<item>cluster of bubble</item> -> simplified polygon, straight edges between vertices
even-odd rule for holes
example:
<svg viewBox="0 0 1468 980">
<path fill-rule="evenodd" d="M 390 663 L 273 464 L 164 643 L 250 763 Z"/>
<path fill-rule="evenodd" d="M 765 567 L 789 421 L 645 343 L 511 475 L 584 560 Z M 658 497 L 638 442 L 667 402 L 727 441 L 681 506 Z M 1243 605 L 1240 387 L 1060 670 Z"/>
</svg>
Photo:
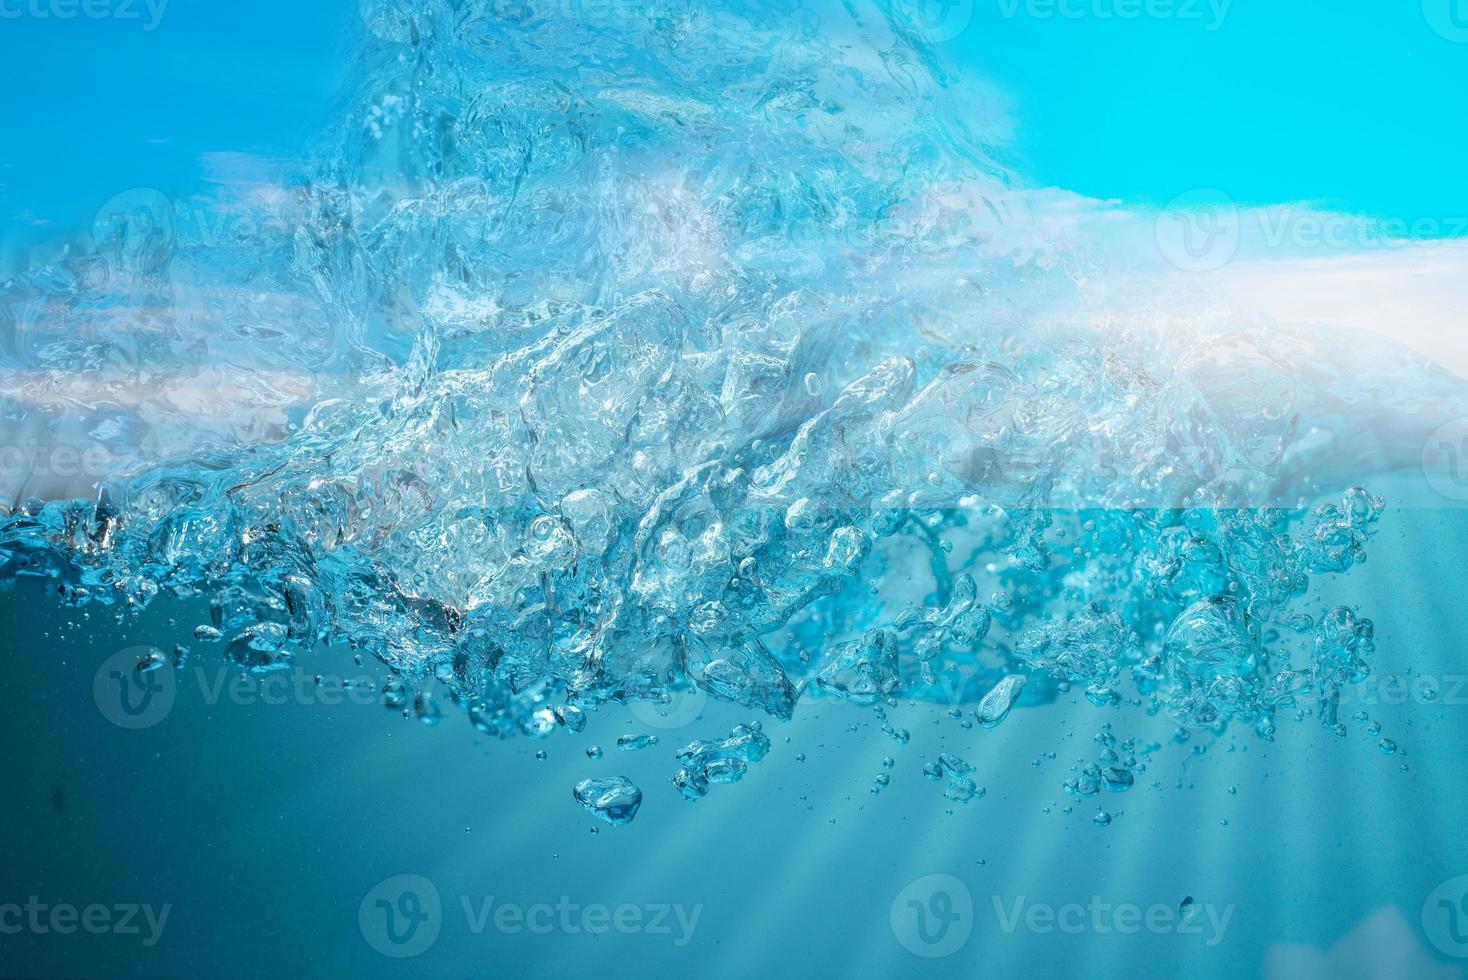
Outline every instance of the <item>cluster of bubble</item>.
<svg viewBox="0 0 1468 980">
<path fill-rule="evenodd" d="M 737 782 L 745 776 L 749 765 L 762 761 L 770 749 L 770 742 L 759 721 L 735 726 L 727 738 L 716 740 L 695 740 L 678 751 L 677 756 L 680 767 L 672 779 L 673 786 L 688 800 L 695 800 L 707 795 L 711 784 L 725 784 Z"/>
<path fill-rule="evenodd" d="M 1307 342 L 1259 330 L 1097 333 L 1035 313 L 1075 281 L 1005 198 L 1008 179 L 961 109 L 956 80 L 898 5 L 667 0 L 608 9 L 611 27 L 532 4 L 422 0 L 367 37 L 355 94 L 326 152 L 269 201 L 281 220 L 253 222 L 245 241 L 159 243 L 123 228 L 83 254 L 6 284 L 0 309 L 5 365 L 51 380 L 89 367 L 143 369 L 158 360 L 255 365 L 245 389 L 279 396 L 289 369 L 305 372 L 298 407 L 271 398 L 279 438 L 239 439 L 105 482 L 95 500 L 0 501 L 0 575 L 51 575 L 67 600 L 146 604 L 160 593 L 211 596 L 215 619 L 200 635 L 248 670 L 279 670 L 325 641 L 347 643 L 395 672 L 391 704 L 435 723 L 438 684 L 485 734 L 541 737 L 607 702 L 660 701 L 688 688 L 787 720 L 803 697 L 881 706 L 899 697 L 972 705 L 981 726 L 1074 689 L 1101 706 L 1139 699 L 1199 731 L 1243 722 L 1268 737 L 1278 710 L 1309 697 L 1329 706 L 1368 669 L 1372 625 L 1350 610 L 1304 611 L 1310 578 L 1361 562 L 1383 503 L 1352 484 L 1370 446 L 1351 418 L 1391 383 L 1341 375 Z M 679 754 L 686 796 L 739 777 L 766 743 L 757 727 Z M 966 762 L 939 762 L 954 799 L 977 795 Z M 250 288 L 294 296 L 289 316 L 248 301 Z M 1308 663 L 1271 638 L 1281 632 L 1314 634 Z M 68 341 L 39 342 L 36 320 L 59 324 Z M 174 302 L 187 269 L 191 321 Z"/>
<path fill-rule="evenodd" d="M 1104 790 L 1114 793 L 1126 792 L 1134 786 L 1137 776 L 1147 772 L 1147 757 L 1158 747 L 1152 744 L 1139 749 L 1134 739 L 1126 739 L 1119 742 L 1108 724 L 1094 738 L 1099 748 L 1097 759 L 1078 768 L 1075 778 L 1066 782 L 1063 787 L 1067 794 L 1083 799 L 1095 797 Z"/>
<path fill-rule="evenodd" d="M 938 759 L 925 765 L 923 771 L 925 778 L 935 782 L 948 780 L 944 795 L 947 800 L 965 803 L 986 795 L 986 790 L 978 785 L 971 776 L 974 770 L 973 766 L 965 760 L 951 753 L 939 753 Z"/>
</svg>

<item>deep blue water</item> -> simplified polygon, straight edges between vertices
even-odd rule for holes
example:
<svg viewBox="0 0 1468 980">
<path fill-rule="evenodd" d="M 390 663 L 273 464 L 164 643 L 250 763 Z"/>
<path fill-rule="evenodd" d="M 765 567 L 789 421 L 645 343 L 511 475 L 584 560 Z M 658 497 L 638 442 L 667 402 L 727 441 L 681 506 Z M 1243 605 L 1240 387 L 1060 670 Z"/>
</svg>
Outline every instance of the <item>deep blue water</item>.
<svg viewBox="0 0 1468 980">
<path fill-rule="evenodd" d="M 615 732 L 648 728 L 607 711 L 587 734 L 514 744 L 477 738 L 458 716 L 430 729 L 373 705 L 324 706 L 293 695 L 273 707 L 246 693 L 208 703 L 222 670 L 180 676 L 174 707 L 156 727 L 124 732 L 103 718 L 93 697 L 94 672 L 115 649 L 159 639 L 193 622 L 184 609 L 162 609 L 126 626 L 47 611 L 42 586 L 27 582 L 4 596 L 10 686 L 4 884 L 6 899 L 171 905 L 162 936 L 4 936 L 6 976 L 461 976 L 598 971 L 613 976 L 754 975 L 948 976 L 965 973 L 1105 976 L 1429 976 L 1428 963 L 1451 963 L 1423 932 L 1424 901 L 1438 884 L 1465 873 L 1461 747 L 1468 734 L 1459 662 L 1463 604 L 1420 583 L 1452 579 L 1468 541 L 1463 512 L 1414 512 L 1389 522 L 1371 569 L 1347 590 L 1378 614 L 1380 674 L 1439 678 L 1445 696 L 1430 706 L 1379 688 L 1370 709 L 1404 750 L 1388 758 L 1362 733 L 1340 741 L 1310 723 L 1285 725 L 1275 745 L 1231 738 L 1195 759 L 1182 746 L 1163 750 L 1151 773 L 1163 787 L 1132 790 L 1111 827 L 1096 827 L 1085 809 L 1066 816 L 1060 784 L 1104 721 L 1124 722 L 1075 698 L 1017 714 L 993 732 L 970 733 L 925 705 L 894 711 L 914 732 L 911 745 L 896 746 L 861 711 L 811 705 L 788 724 L 769 724 L 772 754 L 742 782 L 689 805 L 667 785 L 673 744 L 722 732 L 746 715 L 719 707 L 635 756 L 614 749 Z M 993 903 L 1105 904 L 1173 907 L 1186 896 L 1232 913 L 1217 945 L 1205 917 L 1200 935 L 1005 930 Z M 556 925 L 549 934 L 474 928 L 461 903 L 490 899 L 514 905 L 638 906 L 650 926 L 662 905 L 700 911 L 692 933 L 591 935 Z M 442 898 L 441 933 L 421 957 L 398 961 L 378 954 L 359 927 L 359 904 L 380 881 L 403 873 L 427 877 Z M 971 937 L 950 957 L 913 957 L 893 934 L 890 907 L 906 886 L 931 874 L 954 875 L 972 896 Z M 596 833 L 569 793 L 578 778 L 617 772 L 641 782 L 648 798 L 633 824 Z M 1376 916 L 1400 916 L 1400 926 L 1366 942 L 1382 962 L 1368 969 L 1359 952 L 1321 961 L 1314 972 L 1266 972 L 1266 959 L 1290 943 L 1325 952 Z M 963 753 L 978 769 L 988 796 L 964 806 L 947 803 L 918 763 L 939 749 Z M 885 755 L 895 757 L 891 786 L 875 797 L 869 790 Z M 347 676 L 381 674 L 335 659 Z M 594 743 L 608 754 L 594 763 L 583 752 Z"/>
</svg>

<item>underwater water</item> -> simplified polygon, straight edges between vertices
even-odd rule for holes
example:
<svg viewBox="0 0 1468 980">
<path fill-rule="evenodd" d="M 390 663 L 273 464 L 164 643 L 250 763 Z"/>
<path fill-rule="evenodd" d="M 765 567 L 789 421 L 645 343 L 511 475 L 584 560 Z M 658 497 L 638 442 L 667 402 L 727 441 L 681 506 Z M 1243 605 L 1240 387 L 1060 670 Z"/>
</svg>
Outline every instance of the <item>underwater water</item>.
<svg viewBox="0 0 1468 980">
<path fill-rule="evenodd" d="M 1159 208 L 1084 197 L 1032 181 L 965 32 L 988 21 L 962 5 L 731 2 L 605 3 L 370 0 L 327 6 L 283 32 L 263 16 L 231 45 L 222 20 L 154 7 L 71 25 L 44 5 L 11 19 L 38 45 L 157 47 L 161 76 L 198 80 L 154 126 L 203 143 L 139 151 L 143 183 L 57 191 L 18 163 L 0 296 L 0 604 L 14 698 L 5 720 L 12 775 L 0 885 L 0 976 L 379 976 L 594 971 L 611 977 L 750 974 L 1455 977 L 1468 950 L 1468 879 L 1460 754 L 1468 693 L 1457 593 L 1468 543 L 1468 397 L 1461 346 L 1430 319 L 1399 325 L 1398 275 L 1422 298 L 1458 277 L 1463 227 L 1259 206 L 1204 187 Z M 1289 305 L 1373 282 L 1384 291 L 1342 323 Z M 287 33 L 290 44 L 245 58 L 249 44 Z"/>
</svg>

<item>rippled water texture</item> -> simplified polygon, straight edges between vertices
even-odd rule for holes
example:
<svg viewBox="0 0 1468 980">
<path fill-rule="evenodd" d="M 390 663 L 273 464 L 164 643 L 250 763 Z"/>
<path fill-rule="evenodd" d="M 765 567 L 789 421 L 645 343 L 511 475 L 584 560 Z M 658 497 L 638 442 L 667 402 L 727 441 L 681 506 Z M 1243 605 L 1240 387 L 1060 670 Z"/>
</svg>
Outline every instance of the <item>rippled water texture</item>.
<svg viewBox="0 0 1468 980">
<path fill-rule="evenodd" d="M 1332 728 L 1339 694 L 1369 672 L 1373 628 L 1363 612 L 1311 603 L 1311 577 L 1350 570 L 1389 511 L 1367 488 L 1373 475 L 1415 462 L 1419 406 L 1463 406 L 1456 380 L 1380 342 L 1286 333 L 1267 324 L 1171 315 L 1098 325 L 1080 311 L 1105 263 L 1036 219 L 973 108 L 984 96 L 949 74 L 915 20 L 886 4 L 610 3 L 588 18 L 559 4 L 429 0 L 411 6 L 369 5 L 356 84 L 316 159 L 177 203 L 145 189 L 119 194 L 63 259 L 6 283 L 0 301 L 4 419 L 31 446 L 90 445 L 107 478 L 98 493 L 38 468 L 5 470 L 0 571 L 55 577 L 63 601 L 146 604 L 162 591 L 213 599 L 213 631 L 229 660 L 262 672 L 308 660 L 319 642 L 348 642 L 401 676 L 389 698 L 433 721 L 445 689 L 480 730 L 507 736 L 581 724 L 603 702 L 662 701 L 690 689 L 784 719 L 807 697 L 877 706 L 906 697 L 960 706 L 982 726 L 1076 688 L 1099 706 L 1132 702 L 1202 735 L 1237 724 L 1271 738 L 1278 715 L 1307 706 Z M 686 751 L 675 785 L 692 797 L 737 778 L 769 745 L 757 726 Z M 623 787 L 587 786 L 584 803 L 616 822 L 637 807 Z M 963 761 L 945 772 L 965 794 Z"/>
</svg>

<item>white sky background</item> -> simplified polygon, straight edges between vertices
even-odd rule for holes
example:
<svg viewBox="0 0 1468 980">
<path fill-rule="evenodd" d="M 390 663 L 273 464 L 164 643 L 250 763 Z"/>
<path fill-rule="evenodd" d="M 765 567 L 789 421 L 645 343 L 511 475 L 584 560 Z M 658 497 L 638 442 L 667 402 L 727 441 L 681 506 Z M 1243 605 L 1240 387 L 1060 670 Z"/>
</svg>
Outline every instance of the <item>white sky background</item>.
<svg viewBox="0 0 1468 980">
<path fill-rule="evenodd" d="M 1432 236 L 1418 241 L 1396 233 L 1413 229 L 1318 209 L 1306 202 L 1261 208 L 1239 208 L 1213 191 L 1185 195 L 1176 208 L 1153 212 L 1051 188 L 1022 193 L 1027 210 L 1062 242 L 1085 244 L 1102 265 L 1086 289 L 1088 309 L 1095 318 L 1133 319 L 1143 311 L 1171 307 L 1175 313 L 1208 312 L 1210 320 L 1233 315 L 1242 321 L 1269 320 L 1285 327 L 1323 327 L 1372 333 L 1414 350 L 1464 379 L 1468 374 L 1468 217 L 1419 225 L 1415 232 Z M 1192 232 L 1194 251 L 1185 251 L 1182 235 Z"/>
</svg>

